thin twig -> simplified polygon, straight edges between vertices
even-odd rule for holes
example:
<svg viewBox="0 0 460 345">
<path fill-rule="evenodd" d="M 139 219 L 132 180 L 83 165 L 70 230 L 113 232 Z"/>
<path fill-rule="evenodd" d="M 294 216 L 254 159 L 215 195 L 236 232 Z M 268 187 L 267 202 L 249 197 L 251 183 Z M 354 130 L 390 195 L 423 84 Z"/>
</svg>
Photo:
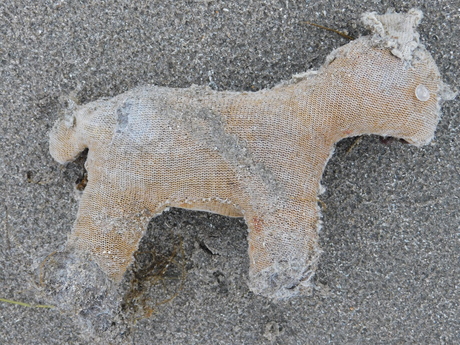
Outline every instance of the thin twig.
<svg viewBox="0 0 460 345">
<path fill-rule="evenodd" d="M 358 137 L 357 137 L 347 150 L 346 153 L 347 156 L 362 140 L 363 138 L 363 136 L 360 136 Z"/>
<path fill-rule="evenodd" d="M 39 305 L 34 305 L 23 302 L 15 301 L 13 300 L 0 298 L 0 302 L 3 302 L 18 305 L 27 307 L 38 308 L 54 308 L 54 306 L 48 305 L 43 305 L 37 304 Z"/>
<path fill-rule="evenodd" d="M 326 30 L 339 34 L 341 36 L 350 40 L 354 40 L 355 38 L 346 34 L 343 32 L 330 28 L 317 24 L 311 22 L 305 21 L 302 22 L 302 23 L 310 25 Z"/>
</svg>

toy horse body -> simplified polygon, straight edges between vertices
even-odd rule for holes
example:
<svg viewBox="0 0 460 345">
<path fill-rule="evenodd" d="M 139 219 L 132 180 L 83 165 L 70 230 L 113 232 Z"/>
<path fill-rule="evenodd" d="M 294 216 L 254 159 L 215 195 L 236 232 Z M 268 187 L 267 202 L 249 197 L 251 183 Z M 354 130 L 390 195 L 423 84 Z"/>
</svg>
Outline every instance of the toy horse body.
<svg viewBox="0 0 460 345">
<path fill-rule="evenodd" d="M 119 281 L 129 265 L 150 219 L 168 207 L 202 210 L 245 219 L 249 233 L 250 284 L 253 291 L 274 298 L 290 297 L 310 286 L 320 251 L 318 244 L 320 213 L 317 203 L 322 173 L 337 141 L 347 137 L 368 134 L 397 137 L 419 146 L 428 143 L 433 137 L 439 116 L 444 87 L 434 60 L 420 43 L 414 29 L 421 18 L 421 12 L 412 9 L 408 14 L 389 13 L 381 16 L 371 13 L 364 16 L 365 23 L 374 31 L 373 35 L 362 37 L 332 52 L 318 72 L 308 72 L 274 88 L 257 92 L 218 92 L 195 86 L 184 90 L 153 86 L 140 87 L 108 100 L 101 100 L 79 107 L 67 118 L 57 122 L 51 133 L 50 152 L 60 164 L 74 160 L 83 149 L 89 148 L 87 161 L 88 183 L 81 197 L 77 218 L 68 245 L 89 253 L 109 276 Z"/>
</svg>

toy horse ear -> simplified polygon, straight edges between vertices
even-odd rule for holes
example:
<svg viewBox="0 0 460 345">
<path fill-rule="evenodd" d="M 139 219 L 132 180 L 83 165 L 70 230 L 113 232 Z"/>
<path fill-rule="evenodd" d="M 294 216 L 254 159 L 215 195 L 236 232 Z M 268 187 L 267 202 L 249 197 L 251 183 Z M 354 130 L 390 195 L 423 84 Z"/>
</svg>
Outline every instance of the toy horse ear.
<svg viewBox="0 0 460 345">
<path fill-rule="evenodd" d="M 418 9 L 412 9 L 405 13 L 397 13 L 392 10 L 388 10 L 385 14 L 379 15 L 375 12 L 371 12 L 363 14 L 362 21 L 365 26 L 372 31 L 372 40 L 379 46 L 389 48 L 392 54 L 404 61 L 410 61 L 413 55 L 413 51 L 419 46 L 419 35 L 416 29 L 424 14 Z"/>
</svg>

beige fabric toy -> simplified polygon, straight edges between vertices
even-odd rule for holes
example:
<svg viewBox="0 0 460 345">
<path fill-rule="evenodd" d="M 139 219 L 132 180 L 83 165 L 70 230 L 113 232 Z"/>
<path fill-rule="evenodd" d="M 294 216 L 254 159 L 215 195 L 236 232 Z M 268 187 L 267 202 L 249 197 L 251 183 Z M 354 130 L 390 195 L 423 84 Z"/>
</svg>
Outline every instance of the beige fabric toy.
<svg viewBox="0 0 460 345">
<path fill-rule="evenodd" d="M 140 87 L 110 99 L 100 100 L 78 107 L 53 127 L 50 137 L 50 152 L 59 163 L 73 161 L 85 148 L 89 148 L 87 161 L 88 183 L 81 197 L 77 218 L 67 246 L 89 254 L 112 279 L 119 281 L 133 260 L 133 256 L 151 218 L 169 207 L 176 207 L 208 211 L 234 217 L 244 217 L 249 230 L 250 287 L 256 293 L 275 298 L 290 297 L 309 287 L 319 258 L 318 235 L 320 224 L 320 212 L 317 203 L 322 173 L 337 141 L 347 137 L 369 134 L 402 138 L 418 147 L 432 140 L 440 114 L 440 102 L 449 96 L 433 59 L 423 46 L 415 29 L 422 17 L 421 11 L 412 10 L 405 14 L 389 13 L 382 15 L 367 12 L 362 19 L 372 31 L 372 35 L 359 38 L 332 52 L 320 71 L 309 71 L 271 89 L 257 92 L 218 92 L 199 86 L 182 89 L 148 86 Z"/>
</svg>

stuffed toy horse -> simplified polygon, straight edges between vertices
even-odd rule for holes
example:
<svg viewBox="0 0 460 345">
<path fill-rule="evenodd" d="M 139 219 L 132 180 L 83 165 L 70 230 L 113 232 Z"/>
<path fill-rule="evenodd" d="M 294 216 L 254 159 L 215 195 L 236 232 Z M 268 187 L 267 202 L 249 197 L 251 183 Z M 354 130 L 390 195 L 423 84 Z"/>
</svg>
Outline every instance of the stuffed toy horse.
<svg viewBox="0 0 460 345">
<path fill-rule="evenodd" d="M 77 218 L 66 246 L 88 254 L 113 281 L 120 281 L 128 267 L 151 218 L 171 207 L 208 211 L 232 217 L 244 217 L 248 227 L 250 288 L 256 293 L 275 299 L 289 298 L 310 288 L 319 257 L 318 234 L 321 222 L 317 198 L 322 189 L 320 181 L 335 144 L 343 138 L 371 134 L 401 138 L 416 146 L 427 144 L 431 140 L 440 117 L 440 103 L 450 95 L 431 56 L 421 43 L 415 29 L 423 15 L 417 9 L 403 14 L 389 12 L 383 15 L 368 13 L 363 15 L 364 24 L 371 29 L 372 34 L 354 40 L 331 53 L 320 70 L 306 72 L 274 87 L 256 92 L 217 92 L 205 87 L 194 86 L 183 89 L 149 86 L 139 87 L 110 99 L 99 100 L 73 109 L 53 127 L 50 136 L 50 153 L 60 163 L 72 161 L 85 149 L 89 149 L 86 164 L 88 183 L 81 196 Z"/>
</svg>

